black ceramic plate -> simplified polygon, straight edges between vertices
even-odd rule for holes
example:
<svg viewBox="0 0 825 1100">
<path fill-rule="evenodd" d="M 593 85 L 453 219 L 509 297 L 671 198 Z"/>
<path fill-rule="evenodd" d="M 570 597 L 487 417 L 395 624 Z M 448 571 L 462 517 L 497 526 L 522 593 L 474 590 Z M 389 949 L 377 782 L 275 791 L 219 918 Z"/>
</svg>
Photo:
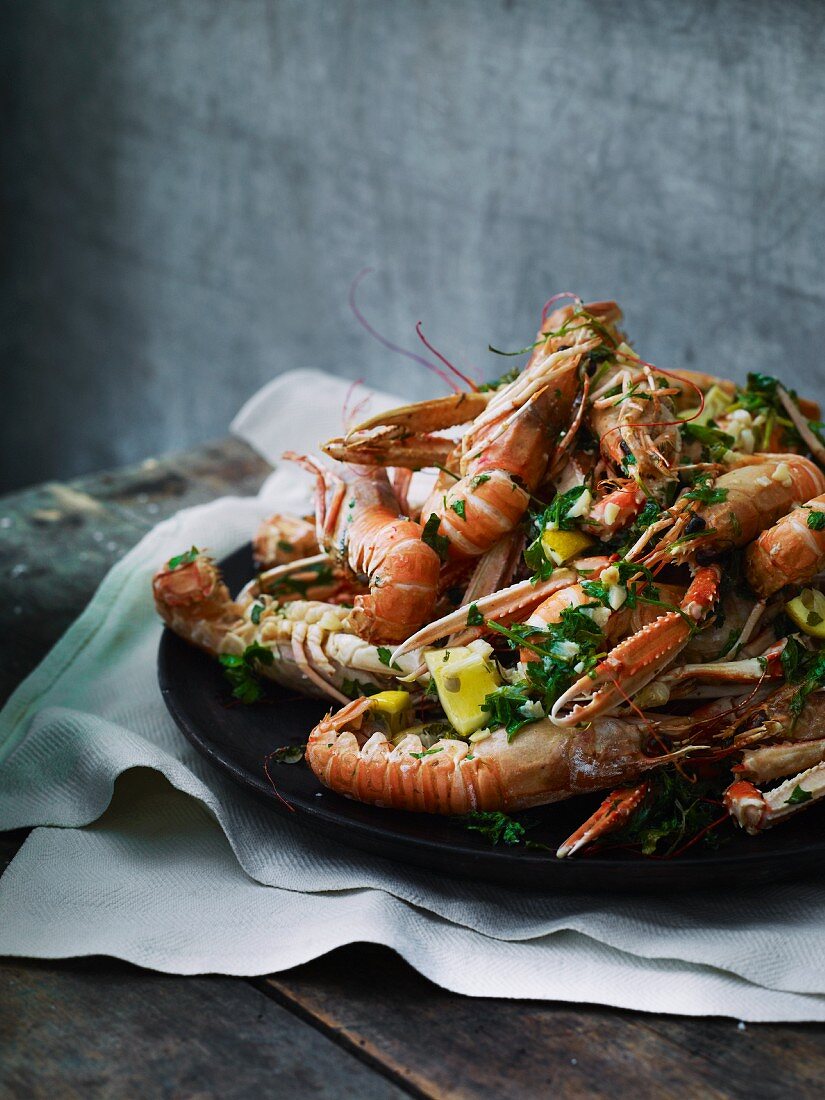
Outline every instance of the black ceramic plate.
<svg viewBox="0 0 825 1100">
<path fill-rule="evenodd" d="M 323 788 L 305 763 L 271 767 L 280 796 L 290 804 L 307 826 L 329 834 L 338 841 L 386 857 L 450 873 L 534 888 L 631 889 L 658 890 L 716 885 L 726 889 L 800 874 L 814 875 L 825 864 L 825 818 L 822 807 L 815 807 L 758 838 L 737 834 L 719 850 L 696 849 L 675 861 L 652 860 L 616 853 L 558 861 L 551 853 L 522 847 L 490 847 L 486 840 L 447 818 L 390 811 L 347 800 Z M 159 650 L 159 678 L 163 697 L 174 719 L 188 740 L 216 766 L 278 811 L 288 813 L 264 774 L 263 759 L 276 747 L 305 742 L 309 731 L 326 708 L 323 703 L 273 686 L 269 701 L 246 706 L 233 703 L 218 663 L 165 630 Z M 581 797 L 519 815 L 534 824 L 529 837 L 554 848 L 598 806 L 599 798 Z M 230 590 L 237 590 L 254 573 L 249 546 L 228 557 L 222 565 Z"/>
</svg>

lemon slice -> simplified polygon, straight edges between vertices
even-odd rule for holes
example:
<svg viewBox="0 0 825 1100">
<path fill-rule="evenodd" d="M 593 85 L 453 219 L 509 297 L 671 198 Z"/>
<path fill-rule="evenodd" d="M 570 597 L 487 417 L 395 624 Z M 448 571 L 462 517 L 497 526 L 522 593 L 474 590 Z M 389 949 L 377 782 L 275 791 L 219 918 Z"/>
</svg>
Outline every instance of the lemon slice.
<svg viewBox="0 0 825 1100">
<path fill-rule="evenodd" d="M 796 625 L 807 634 L 818 639 L 825 639 L 825 595 L 817 590 L 806 588 L 799 595 L 786 604 L 786 612 Z"/>
<path fill-rule="evenodd" d="M 561 565 L 575 557 L 593 544 L 593 538 L 581 531 L 577 530 L 566 531 L 560 530 L 545 530 L 541 537 L 541 543 L 544 554 L 547 559 L 557 565 Z"/>
</svg>

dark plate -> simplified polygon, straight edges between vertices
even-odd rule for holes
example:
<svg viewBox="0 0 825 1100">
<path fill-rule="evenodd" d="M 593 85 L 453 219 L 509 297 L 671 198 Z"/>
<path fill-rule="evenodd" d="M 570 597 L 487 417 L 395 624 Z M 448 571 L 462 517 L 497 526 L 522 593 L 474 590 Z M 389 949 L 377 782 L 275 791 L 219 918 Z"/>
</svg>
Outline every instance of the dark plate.
<svg viewBox="0 0 825 1100">
<path fill-rule="evenodd" d="M 385 857 L 455 874 L 534 888 L 662 890 L 717 885 L 722 887 L 754 885 L 793 875 L 820 873 L 825 860 L 825 819 L 820 806 L 803 813 L 774 830 L 754 839 L 738 833 L 719 850 L 698 848 L 675 861 L 652 860 L 616 852 L 559 861 L 551 853 L 518 847 L 490 847 L 486 840 L 446 818 L 384 810 L 342 798 L 323 788 L 304 763 L 275 766 L 271 769 L 280 794 L 308 826 L 358 848 Z M 280 746 L 302 742 L 326 708 L 323 703 L 273 686 L 270 701 L 247 706 L 233 704 L 218 663 L 165 630 L 159 649 L 159 681 L 166 705 L 184 735 L 214 765 L 281 813 L 288 813 L 265 776 L 263 762 L 268 753 Z M 589 815 L 601 799 L 588 796 L 532 811 L 519 817 L 534 824 L 530 837 L 554 848 Z M 221 563 L 230 589 L 237 590 L 253 573 L 250 547 L 244 547 Z"/>
</svg>

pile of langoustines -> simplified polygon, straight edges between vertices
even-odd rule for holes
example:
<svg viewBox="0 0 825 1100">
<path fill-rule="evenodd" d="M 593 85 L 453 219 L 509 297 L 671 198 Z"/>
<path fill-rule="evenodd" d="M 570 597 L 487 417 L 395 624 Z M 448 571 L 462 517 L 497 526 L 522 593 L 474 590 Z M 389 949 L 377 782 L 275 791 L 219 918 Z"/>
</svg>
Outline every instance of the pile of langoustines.
<svg viewBox="0 0 825 1100">
<path fill-rule="evenodd" d="M 327 459 L 288 454 L 317 477 L 315 518 L 275 515 L 259 529 L 254 545 L 259 572 L 233 600 L 214 562 L 195 547 L 168 562 L 153 579 L 156 606 L 170 629 L 219 658 L 236 698 L 254 705 L 267 678 L 334 701 L 335 709 L 308 733 L 305 757 L 319 781 L 346 797 L 398 809 L 465 816 L 494 840 L 519 841 L 521 826 L 506 814 L 586 792 L 609 791 L 600 807 L 557 851 L 567 857 L 588 845 L 632 847 L 646 854 L 676 856 L 695 843 L 720 843 L 734 820 L 753 835 L 825 796 L 825 600 L 819 571 L 825 569 L 825 453 L 816 406 L 772 377 L 752 373 L 744 386 L 710 374 L 658 368 L 637 356 L 620 329 L 621 313 L 615 302 L 586 303 L 567 295 L 549 302 L 523 368 L 477 386 L 456 371 L 455 392 L 375 416 L 322 446 Z"/>
</svg>

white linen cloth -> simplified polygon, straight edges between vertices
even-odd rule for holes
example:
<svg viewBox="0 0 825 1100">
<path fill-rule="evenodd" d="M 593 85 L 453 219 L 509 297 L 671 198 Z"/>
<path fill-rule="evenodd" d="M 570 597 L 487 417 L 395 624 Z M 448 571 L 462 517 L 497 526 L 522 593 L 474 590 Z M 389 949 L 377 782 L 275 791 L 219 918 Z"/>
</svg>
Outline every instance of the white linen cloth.
<svg viewBox="0 0 825 1100">
<path fill-rule="evenodd" d="M 0 829 L 37 825 L 0 881 L 0 954 L 51 958 L 105 953 L 165 972 L 250 975 L 279 971 L 356 940 L 387 944 L 433 981 L 462 994 L 591 1002 L 650 1011 L 696 1015 L 719 1014 L 751 1021 L 825 1020 L 825 885 L 822 880 L 770 887 L 746 895 L 678 893 L 668 898 L 529 892 L 447 877 L 368 856 L 310 833 L 299 821 L 282 819 L 212 769 L 179 734 L 161 701 L 154 662 L 161 629 L 149 598 L 151 574 L 160 563 L 194 543 L 221 557 L 249 538 L 258 520 L 276 508 L 295 509 L 305 506 L 308 480 L 282 463 L 256 498 L 227 498 L 185 511 L 160 524 L 109 573 L 87 609 L 0 713 Z M 307 448 L 339 430 L 347 384 L 317 372 L 295 371 L 269 385 L 241 411 L 232 428 L 273 462 L 286 447 Z"/>
</svg>

